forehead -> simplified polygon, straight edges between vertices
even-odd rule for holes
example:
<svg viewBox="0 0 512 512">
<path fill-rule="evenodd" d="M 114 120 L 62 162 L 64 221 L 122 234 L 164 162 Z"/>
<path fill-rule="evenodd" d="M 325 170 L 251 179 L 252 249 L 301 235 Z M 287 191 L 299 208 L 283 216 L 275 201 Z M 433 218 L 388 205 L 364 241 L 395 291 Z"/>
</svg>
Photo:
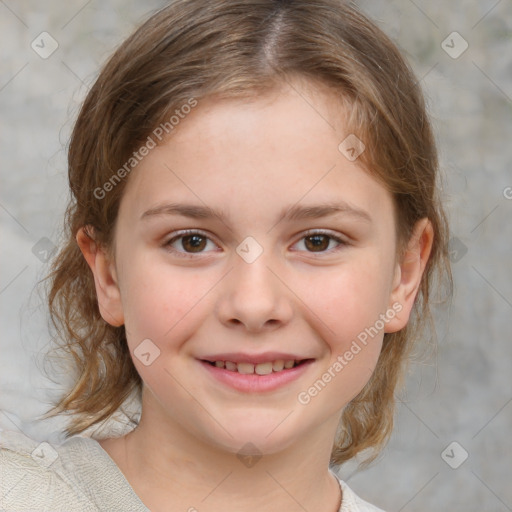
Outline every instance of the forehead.
<svg viewBox="0 0 512 512">
<path fill-rule="evenodd" d="M 237 214 L 268 216 L 281 212 L 283 205 L 310 201 L 316 204 L 340 199 L 364 209 L 375 210 L 391 207 L 391 198 L 385 189 L 356 161 L 350 161 L 338 147 L 349 134 L 345 125 L 346 113 L 340 98 L 328 90 L 296 82 L 264 96 L 223 99 L 212 97 L 198 101 L 198 105 L 183 119 L 167 139 L 149 153 L 133 171 L 123 198 L 124 203 L 130 203 L 130 211 L 140 215 L 147 209 L 165 201 L 176 202 L 185 198 L 206 206 Z"/>
</svg>

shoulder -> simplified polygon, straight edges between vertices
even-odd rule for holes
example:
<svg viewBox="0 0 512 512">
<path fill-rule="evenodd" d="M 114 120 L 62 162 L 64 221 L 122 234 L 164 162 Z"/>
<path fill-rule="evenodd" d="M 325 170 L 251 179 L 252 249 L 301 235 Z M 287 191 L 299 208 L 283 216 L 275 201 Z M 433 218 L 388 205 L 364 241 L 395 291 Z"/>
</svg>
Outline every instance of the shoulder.
<svg viewBox="0 0 512 512">
<path fill-rule="evenodd" d="M 58 448 L 47 442 L 39 442 L 19 432 L 2 430 L 0 434 L 0 509 L 5 510 L 70 510 L 70 503 L 79 505 L 81 510 L 88 511 L 97 510 L 91 503 L 69 475 L 68 469 L 59 456 Z"/>
<path fill-rule="evenodd" d="M 40 443 L 19 432 L 2 430 L 0 433 L 0 466 L 3 478 L 1 482 L 2 487 L 7 484 L 17 482 L 21 483 L 20 476 L 27 482 L 33 483 L 37 480 L 42 481 L 47 480 L 51 472 L 49 469 L 54 462 L 56 453 L 53 447 L 48 443 Z"/>
<path fill-rule="evenodd" d="M 339 480 L 342 491 L 342 505 L 338 512 L 384 512 L 383 510 L 369 503 L 361 498 L 342 480 L 334 473 L 338 480 Z"/>
</svg>

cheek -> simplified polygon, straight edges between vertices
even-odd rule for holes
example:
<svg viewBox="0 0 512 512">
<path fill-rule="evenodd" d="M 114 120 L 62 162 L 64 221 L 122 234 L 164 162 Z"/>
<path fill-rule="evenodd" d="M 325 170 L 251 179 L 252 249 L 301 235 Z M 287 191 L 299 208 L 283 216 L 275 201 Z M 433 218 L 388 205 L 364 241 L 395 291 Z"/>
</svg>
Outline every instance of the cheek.
<svg viewBox="0 0 512 512">
<path fill-rule="evenodd" d="M 122 294 L 127 340 L 133 362 L 137 371 L 144 382 L 157 396 L 165 395 L 169 387 L 175 386 L 174 380 L 169 376 L 174 358 L 193 335 L 198 326 L 203 322 L 205 297 L 214 284 L 215 280 L 195 275 L 190 271 L 156 263 L 143 265 L 142 263 L 133 266 L 137 271 L 130 274 L 124 284 L 124 290 Z M 178 392 L 174 398 L 179 401 L 180 393 L 178 385 Z M 187 396 L 181 396 L 181 400 L 186 400 Z"/>
<path fill-rule="evenodd" d="M 383 332 L 380 315 L 385 313 L 387 304 L 387 280 L 377 259 L 368 258 L 359 264 L 349 265 L 345 268 L 339 267 L 316 282 L 315 292 L 309 294 L 311 310 L 319 313 L 315 322 L 315 329 L 329 352 L 315 379 L 298 397 L 298 402 L 305 405 L 314 402 L 323 415 L 335 414 L 358 394 L 368 382 L 375 368 L 382 348 Z"/>
<path fill-rule="evenodd" d="M 127 273 L 121 291 L 128 341 L 132 350 L 144 339 L 150 338 L 158 347 L 165 341 L 166 349 L 174 347 L 173 340 L 185 340 L 190 334 L 186 328 L 191 326 L 193 317 L 199 312 L 201 300 L 213 285 L 213 278 L 202 277 L 190 269 L 174 267 L 163 262 L 133 258 L 129 266 L 135 271 Z"/>
<path fill-rule="evenodd" d="M 361 254 L 345 266 L 341 265 L 331 272 L 325 274 L 320 281 L 316 280 L 315 292 L 309 292 L 311 309 L 317 313 L 319 318 L 314 324 L 329 352 L 318 378 L 328 385 L 329 391 L 318 400 L 328 410 L 335 411 L 337 406 L 347 403 L 358 394 L 371 377 L 377 363 L 382 347 L 384 325 L 380 315 L 385 314 L 388 303 L 389 281 L 386 268 L 378 254 Z M 323 389 L 321 382 L 312 392 Z"/>
<path fill-rule="evenodd" d="M 306 295 L 313 311 L 317 312 L 324 325 L 325 340 L 329 342 L 333 350 L 344 350 L 344 346 L 366 329 L 374 325 L 387 306 L 389 290 L 387 275 L 378 258 L 372 256 L 367 258 L 361 257 L 357 263 L 339 267 L 323 275 L 321 279 L 315 279 L 315 286 L 311 286 Z"/>
</svg>

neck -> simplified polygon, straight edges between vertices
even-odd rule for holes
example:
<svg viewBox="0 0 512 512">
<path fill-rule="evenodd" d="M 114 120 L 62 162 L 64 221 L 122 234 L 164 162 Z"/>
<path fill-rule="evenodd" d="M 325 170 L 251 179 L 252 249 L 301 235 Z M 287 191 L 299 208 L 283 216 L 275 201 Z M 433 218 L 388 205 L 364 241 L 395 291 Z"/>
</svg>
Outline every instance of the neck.
<svg viewBox="0 0 512 512">
<path fill-rule="evenodd" d="M 317 428 L 314 434 L 304 437 L 281 452 L 263 455 L 253 454 L 245 455 L 228 452 L 205 442 L 174 426 L 170 431 L 161 427 L 156 418 L 145 416 L 143 411 L 138 428 L 118 440 L 122 445 L 117 447 L 115 460 L 139 497 L 152 512 L 168 510 L 171 502 L 173 510 L 183 510 L 193 512 L 231 512 L 260 511 L 271 512 L 315 510 L 321 512 L 338 512 L 340 505 L 340 490 L 338 481 L 328 470 L 330 452 L 338 418 Z"/>
</svg>

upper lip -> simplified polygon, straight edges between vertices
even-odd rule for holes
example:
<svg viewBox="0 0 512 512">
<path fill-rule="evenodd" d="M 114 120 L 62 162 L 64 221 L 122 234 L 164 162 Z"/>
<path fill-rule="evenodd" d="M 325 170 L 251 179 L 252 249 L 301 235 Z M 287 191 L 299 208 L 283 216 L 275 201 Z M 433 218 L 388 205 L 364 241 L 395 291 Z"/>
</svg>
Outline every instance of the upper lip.
<svg viewBox="0 0 512 512">
<path fill-rule="evenodd" d="M 256 364 L 281 360 L 286 361 L 293 360 L 300 361 L 313 358 L 306 357 L 288 353 L 276 352 L 268 352 L 257 354 L 251 354 L 236 352 L 238 353 L 223 353 L 201 357 L 199 359 L 211 362 L 220 361 L 228 361 L 236 363 L 249 363 Z"/>
</svg>

